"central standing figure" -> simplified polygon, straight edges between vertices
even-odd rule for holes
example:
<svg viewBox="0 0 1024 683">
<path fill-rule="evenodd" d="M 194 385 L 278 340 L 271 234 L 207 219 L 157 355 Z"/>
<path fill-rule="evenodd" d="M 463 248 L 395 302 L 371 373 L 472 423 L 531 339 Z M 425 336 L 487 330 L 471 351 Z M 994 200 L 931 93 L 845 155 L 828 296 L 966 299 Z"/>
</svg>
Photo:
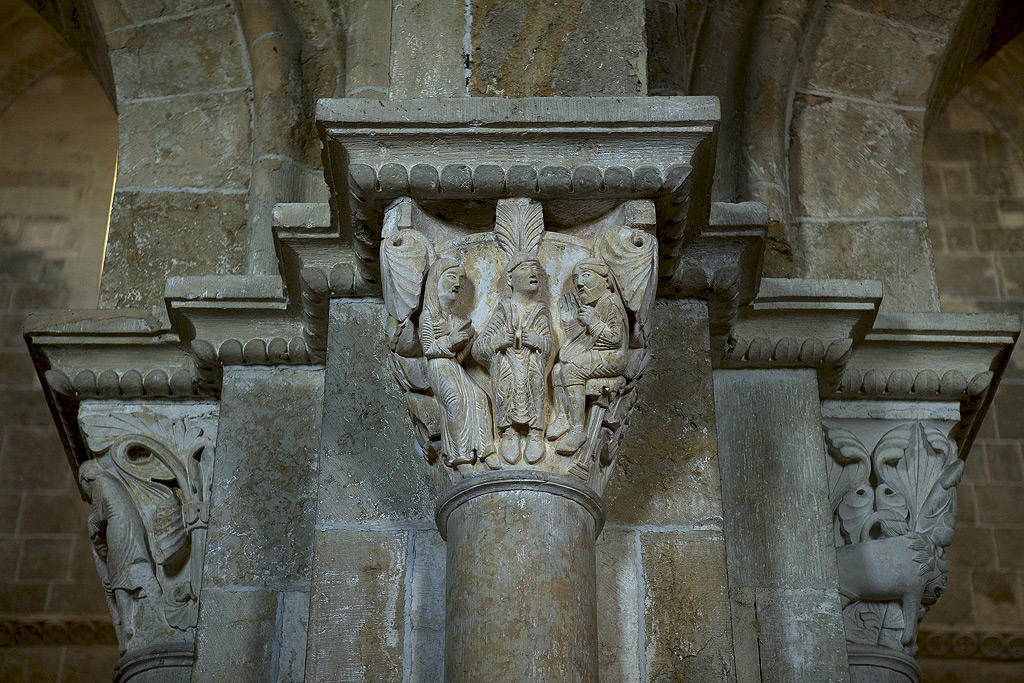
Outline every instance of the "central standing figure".
<svg viewBox="0 0 1024 683">
<path fill-rule="evenodd" d="M 500 299 L 472 349 L 473 357 L 482 365 L 489 368 L 495 408 L 496 425 L 500 434 L 500 456 L 509 464 L 518 463 L 521 453 L 521 441 L 526 437 L 522 455 L 530 465 L 539 462 L 545 454 L 544 430 L 546 414 L 547 372 L 552 350 L 552 337 L 549 307 L 542 297 L 543 270 L 537 256 L 544 229 L 542 208 L 538 203 L 522 199 L 498 200 L 495 233 L 498 244 L 507 255 L 506 280 L 511 294 Z"/>
</svg>

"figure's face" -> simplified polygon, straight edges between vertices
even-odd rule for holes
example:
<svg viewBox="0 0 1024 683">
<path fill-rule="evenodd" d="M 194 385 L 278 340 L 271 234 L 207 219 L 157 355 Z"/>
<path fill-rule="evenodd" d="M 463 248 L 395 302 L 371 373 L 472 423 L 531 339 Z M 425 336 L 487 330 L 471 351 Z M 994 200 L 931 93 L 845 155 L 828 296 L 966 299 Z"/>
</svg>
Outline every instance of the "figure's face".
<svg viewBox="0 0 1024 683">
<path fill-rule="evenodd" d="M 512 289 L 516 292 L 520 292 L 533 295 L 539 291 L 541 274 L 539 264 L 534 261 L 526 261 L 515 268 L 510 275 Z"/>
<path fill-rule="evenodd" d="M 442 274 L 438 286 L 439 290 L 438 292 L 440 301 L 446 305 L 450 305 L 455 302 L 460 293 L 462 285 L 463 272 L 461 268 L 450 268 Z"/>
<path fill-rule="evenodd" d="M 608 290 L 607 283 L 603 277 L 590 270 L 580 270 L 574 276 L 574 281 L 577 295 L 580 301 L 587 305 L 592 305 L 597 302 L 604 293 Z"/>
<path fill-rule="evenodd" d="M 86 461 L 80 466 L 79 473 L 79 481 L 86 495 L 91 499 L 93 495 L 92 486 L 100 470 L 94 461 Z"/>
</svg>

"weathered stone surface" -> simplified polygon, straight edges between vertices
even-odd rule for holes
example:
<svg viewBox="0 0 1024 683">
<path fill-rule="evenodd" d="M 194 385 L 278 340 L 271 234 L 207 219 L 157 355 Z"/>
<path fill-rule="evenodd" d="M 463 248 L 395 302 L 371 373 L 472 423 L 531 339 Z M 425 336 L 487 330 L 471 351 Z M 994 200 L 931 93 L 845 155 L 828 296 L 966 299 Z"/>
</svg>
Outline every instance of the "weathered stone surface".
<svg viewBox="0 0 1024 683">
<path fill-rule="evenodd" d="M 883 310 L 904 311 L 935 311 L 939 309 L 937 288 L 934 280 L 931 249 L 926 225 L 922 222 L 876 220 L 860 222 L 807 222 L 800 224 L 799 231 L 803 252 L 798 268 L 802 277 L 815 278 L 868 278 L 882 281 L 884 293 L 881 306 Z"/>
<path fill-rule="evenodd" d="M 278 606 L 278 593 L 266 590 L 226 591 L 207 587 L 203 589 L 196 649 L 196 660 L 193 671 L 194 680 L 215 683 L 234 681 L 268 681 L 277 635 L 276 623 Z"/>
<path fill-rule="evenodd" d="M 275 661 L 272 670 L 276 668 L 277 676 L 274 683 L 304 683 L 304 678 L 309 610 L 309 592 L 289 591 L 280 593 L 279 614 L 281 630 L 274 657 Z"/>
<path fill-rule="evenodd" d="M 219 94 L 188 96 L 152 101 L 122 104 L 120 108 L 120 128 L 118 166 L 118 186 L 155 189 L 184 187 L 246 190 L 249 182 L 249 163 L 251 151 L 250 106 L 245 91 Z"/>
<path fill-rule="evenodd" d="M 841 3 L 836 10 L 823 15 L 810 39 L 816 42 L 810 58 L 801 65 L 805 74 L 804 85 L 807 89 L 842 94 L 883 103 L 918 106 L 925 102 L 934 72 L 943 53 L 944 37 L 923 33 L 909 33 L 904 27 L 888 22 L 884 16 L 868 20 L 864 15 L 842 11 Z M 899 55 L 899 68 L 894 68 L 893 55 Z"/>
<path fill-rule="evenodd" d="M 407 520 L 431 524 L 434 505 L 447 486 L 446 477 L 436 468 L 429 465 L 417 452 L 404 400 L 384 360 L 389 352 L 384 337 L 386 315 L 381 304 L 369 301 L 335 300 L 331 305 L 328 358 L 323 429 L 323 457 L 321 461 L 318 514 L 318 524 L 361 522 L 372 520 Z"/>
<path fill-rule="evenodd" d="M 657 301 L 653 312 L 652 358 L 644 376 L 638 384 L 639 396 L 624 436 L 615 470 L 607 486 L 605 498 L 610 524 L 685 525 L 720 524 L 722 510 L 712 398 L 712 376 L 710 364 L 706 304 L 698 301 Z"/>
<path fill-rule="evenodd" d="M 727 515 L 725 521 L 726 539 L 730 549 L 730 579 L 736 586 L 761 587 L 834 589 L 838 584 L 831 530 L 831 512 L 828 501 L 816 373 L 809 370 L 720 370 L 715 372 L 715 393 L 723 494 Z"/>
<path fill-rule="evenodd" d="M 96 3 L 97 12 L 106 31 L 111 31 L 126 25 L 130 25 L 163 17 L 184 14 L 222 4 L 217 0 L 112 0 Z"/>
<path fill-rule="evenodd" d="M 350 5 L 346 37 L 346 62 L 345 85 L 347 97 L 368 97 L 387 100 L 390 83 L 391 35 L 392 7 L 390 3 L 373 0 L 354 0 Z"/>
<path fill-rule="evenodd" d="M 599 664 L 602 680 L 606 683 L 640 683 L 639 640 L 639 587 L 637 547 L 637 532 L 617 529 L 607 529 L 602 533 L 597 546 L 597 595 Z"/>
<path fill-rule="evenodd" d="M 238 33 L 231 7 L 224 6 L 170 21 L 153 23 L 111 33 L 107 38 L 119 101 L 245 87 L 245 79 L 238 42 Z"/>
<path fill-rule="evenodd" d="M 446 545 L 435 529 L 413 531 L 413 543 L 411 597 L 408 632 L 411 642 L 406 645 L 411 650 L 406 660 L 410 669 L 408 680 L 419 683 L 428 683 L 444 680 L 445 598 Z"/>
<path fill-rule="evenodd" d="M 646 38 L 643 32 L 644 22 L 644 0 L 584 0 L 574 31 L 568 35 L 551 79 L 554 94 L 565 96 L 629 96 L 646 94 Z M 594 49 L 599 45 L 601 50 L 602 59 L 594 59 Z"/>
<path fill-rule="evenodd" d="M 840 4 L 856 11 L 872 14 L 880 20 L 901 23 L 924 31 L 941 32 L 949 30 L 950 24 L 959 17 L 962 6 L 955 0 L 943 0 L 925 4 L 900 2 L 891 0 L 844 0 Z"/>
<path fill-rule="evenodd" d="M 730 588 L 735 614 L 736 663 L 743 681 L 759 672 L 764 680 L 845 680 L 845 637 L 838 595 L 838 576 L 827 487 L 816 372 L 809 370 L 719 370 L 715 372 L 715 398 Z"/>
<path fill-rule="evenodd" d="M 408 532 L 340 529 L 317 531 L 315 545 L 315 566 L 310 601 L 310 625 L 306 665 L 306 680 L 313 683 L 384 682 L 403 681 L 403 659 L 405 632 L 405 580 Z"/>
<path fill-rule="evenodd" d="M 322 372 L 315 370 L 236 368 L 225 371 L 206 567 L 204 581 L 213 588 L 234 585 L 259 586 L 306 586 L 309 580 L 316 501 L 315 497 L 323 380 Z"/>
<path fill-rule="evenodd" d="M 244 195 L 192 194 L 169 192 L 116 192 L 114 198 L 100 296 L 100 306 L 110 308 L 161 305 L 166 275 L 223 274 L 242 271 L 247 231 Z M 192 225 L 188 239 L 184 239 L 181 230 L 182 225 Z M 175 245 L 173 249 L 165 248 L 170 244 Z"/>
<path fill-rule="evenodd" d="M 800 589 L 795 590 L 779 589 L 775 590 L 759 590 L 756 595 L 757 621 L 761 626 L 758 636 L 762 683 L 785 683 L 799 680 L 820 681 L 824 683 L 845 683 L 848 679 L 844 629 L 841 620 L 836 619 L 839 603 L 838 590 L 825 591 Z"/>
<path fill-rule="evenodd" d="M 797 94 L 793 107 L 793 141 L 790 153 L 793 212 L 797 217 L 829 218 L 837 217 L 923 216 L 923 194 L 919 171 L 923 113 L 885 108 L 846 100 Z M 820 253 L 813 246 L 802 249 L 807 254 Z M 847 131 L 842 135 L 833 134 L 836 130 Z"/>
<path fill-rule="evenodd" d="M 617 0 L 597 2 L 586 0 L 552 3 L 541 0 L 475 0 L 472 4 L 472 29 L 473 57 L 470 89 L 473 95 L 496 95 L 506 97 L 550 96 L 646 95 L 646 41 L 644 33 L 644 5 L 642 0 Z M 595 46 L 601 46 L 601 59 L 593 58 Z"/>
<path fill-rule="evenodd" d="M 726 572 L 725 542 L 720 532 L 642 533 L 640 537 L 645 590 L 645 650 L 647 681 L 699 680 L 704 681 L 736 681 L 731 632 L 731 617 Z"/>
<path fill-rule="evenodd" d="M 463 95 L 466 90 L 464 36 L 466 24 L 465 3 L 461 0 L 398 0 L 393 3 L 390 75 L 390 99 L 401 99 L 428 97 L 450 97 Z"/>
<path fill-rule="evenodd" d="M 498 680 L 545 680 L 583 683 L 598 677 L 595 545 L 596 519 L 577 499 L 538 490 L 496 488 L 466 500 L 450 511 L 447 521 L 447 558 L 445 681 L 468 682 L 491 678 Z M 487 473 L 473 477 L 482 480 Z"/>
</svg>

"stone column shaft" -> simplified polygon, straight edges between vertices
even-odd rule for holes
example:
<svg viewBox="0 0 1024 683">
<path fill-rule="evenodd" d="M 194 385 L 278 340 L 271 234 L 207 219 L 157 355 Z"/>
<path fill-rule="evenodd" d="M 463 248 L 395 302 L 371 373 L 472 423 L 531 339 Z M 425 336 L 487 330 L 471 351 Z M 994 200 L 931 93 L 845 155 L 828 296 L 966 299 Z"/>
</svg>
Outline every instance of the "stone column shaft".
<svg viewBox="0 0 1024 683">
<path fill-rule="evenodd" d="M 598 680 L 595 541 L 603 522 L 603 510 L 595 493 L 562 477 L 535 472 L 482 474 L 454 487 L 438 508 L 438 524 L 447 541 L 447 620 L 444 679 L 450 683 L 486 680 L 583 682 Z"/>
</svg>

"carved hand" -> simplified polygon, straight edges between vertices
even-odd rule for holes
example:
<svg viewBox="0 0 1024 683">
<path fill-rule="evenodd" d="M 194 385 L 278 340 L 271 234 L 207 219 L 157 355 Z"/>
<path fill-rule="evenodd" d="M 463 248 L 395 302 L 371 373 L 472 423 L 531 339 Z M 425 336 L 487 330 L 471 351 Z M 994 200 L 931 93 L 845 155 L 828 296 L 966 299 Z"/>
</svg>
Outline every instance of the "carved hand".
<svg viewBox="0 0 1024 683">
<path fill-rule="evenodd" d="M 541 350 L 543 345 L 543 340 L 540 334 L 533 330 L 526 330 L 523 334 L 523 343 L 527 348 L 535 350 Z"/>
<path fill-rule="evenodd" d="M 498 337 L 498 342 L 495 348 L 499 351 L 502 351 L 515 345 L 515 333 L 510 329 L 505 332 L 505 333 Z"/>
<path fill-rule="evenodd" d="M 457 347 L 469 341 L 473 337 L 474 331 L 472 326 L 466 326 L 452 332 L 450 336 L 451 343 L 453 347 Z"/>
<path fill-rule="evenodd" d="M 581 323 L 585 325 L 588 329 L 591 328 L 595 321 L 596 317 L 596 312 L 593 306 L 581 306 L 578 314 L 578 318 Z"/>
</svg>

